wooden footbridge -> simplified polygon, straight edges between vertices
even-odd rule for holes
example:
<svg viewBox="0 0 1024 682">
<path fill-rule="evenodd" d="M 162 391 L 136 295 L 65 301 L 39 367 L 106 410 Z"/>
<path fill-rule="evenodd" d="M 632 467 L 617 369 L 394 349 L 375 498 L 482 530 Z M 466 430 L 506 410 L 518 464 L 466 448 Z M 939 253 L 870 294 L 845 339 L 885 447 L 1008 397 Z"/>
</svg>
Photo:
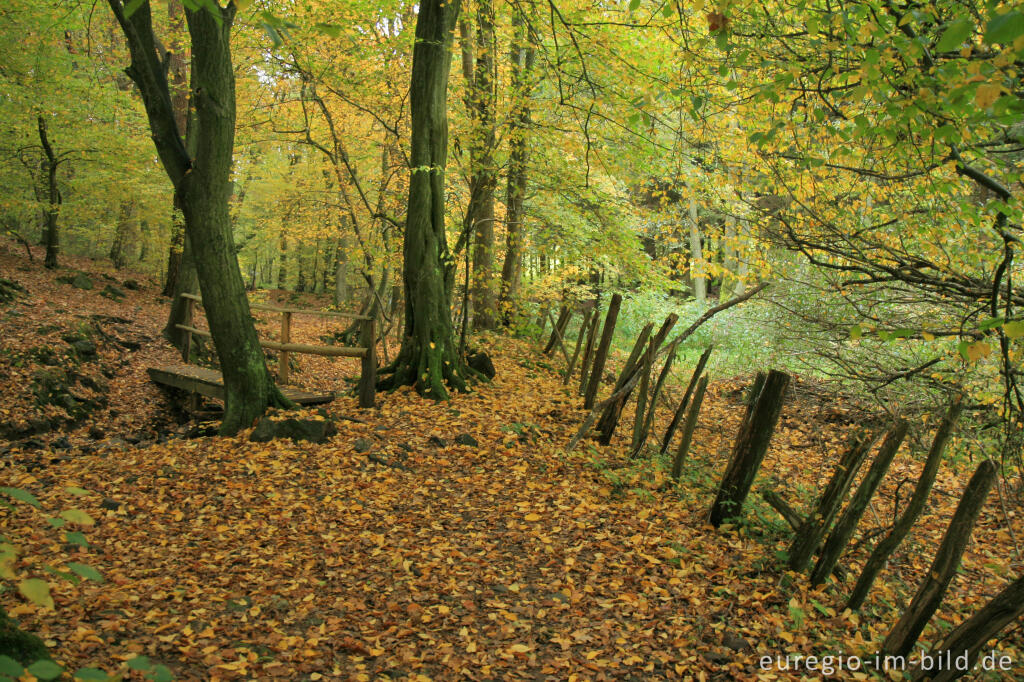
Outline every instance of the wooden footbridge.
<svg viewBox="0 0 1024 682">
<path fill-rule="evenodd" d="M 324 404 L 334 399 L 334 393 L 312 393 L 287 385 L 289 378 L 289 357 L 291 353 L 310 354 L 331 357 L 355 357 L 361 359 L 361 374 L 359 382 L 359 403 L 361 407 L 373 407 L 375 402 L 376 366 L 374 318 L 343 312 L 311 310 L 250 303 L 250 309 L 273 312 L 281 315 L 280 341 L 260 340 L 261 347 L 278 350 L 278 380 L 282 393 L 295 403 L 306 405 Z M 210 339 L 210 332 L 194 327 L 195 305 L 203 305 L 200 296 L 180 294 L 185 301 L 185 323 L 175 325 L 186 334 L 182 350 L 183 364 L 178 364 L 148 368 L 147 373 L 155 383 L 220 400 L 224 400 L 225 392 L 221 372 L 188 363 L 191 352 L 193 335 Z M 303 314 L 352 319 L 360 322 L 360 347 L 316 346 L 291 342 L 291 319 L 295 314 Z"/>
</svg>

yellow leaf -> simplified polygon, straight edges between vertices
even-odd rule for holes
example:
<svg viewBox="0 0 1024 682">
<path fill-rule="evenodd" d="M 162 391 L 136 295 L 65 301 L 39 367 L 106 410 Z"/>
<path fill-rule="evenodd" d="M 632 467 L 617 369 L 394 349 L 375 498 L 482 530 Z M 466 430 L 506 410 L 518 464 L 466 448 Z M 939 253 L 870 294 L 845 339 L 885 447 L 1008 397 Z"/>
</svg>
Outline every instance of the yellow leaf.
<svg viewBox="0 0 1024 682">
<path fill-rule="evenodd" d="M 525 653 L 530 651 L 531 647 L 529 645 L 518 643 L 520 644 L 514 644 L 509 647 L 509 651 L 516 653 Z"/>
<path fill-rule="evenodd" d="M 542 518 L 538 513 L 530 513 L 525 515 L 524 519 L 529 522 L 533 522 L 538 521 Z"/>
<path fill-rule="evenodd" d="M 21 581 L 18 586 L 19 592 L 30 601 L 40 606 L 50 610 L 54 609 L 54 603 L 50 591 L 50 586 L 46 581 L 39 579 L 32 578 Z"/>
<path fill-rule="evenodd" d="M 968 359 L 972 362 L 976 362 L 980 359 L 985 357 L 991 352 L 991 348 L 989 344 L 983 341 L 968 344 L 966 351 Z"/>
<path fill-rule="evenodd" d="M 984 109 L 992 105 L 1000 96 L 1002 89 L 1000 85 L 993 83 L 984 83 L 979 86 L 976 92 L 975 99 L 978 107 Z"/>
<path fill-rule="evenodd" d="M 471 653 L 476 652 L 477 650 L 477 646 L 475 642 L 469 642 L 466 647 L 466 652 Z"/>
<path fill-rule="evenodd" d="M 927 332 L 922 331 L 922 338 L 926 341 L 933 341 L 935 337 L 934 336 L 934 335 L 928 332 Z"/>
<path fill-rule="evenodd" d="M 78 509 L 70 509 L 60 512 L 59 516 L 67 521 L 85 526 L 92 526 L 95 522 L 90 515 L 83 511 Z"/>
</svg>

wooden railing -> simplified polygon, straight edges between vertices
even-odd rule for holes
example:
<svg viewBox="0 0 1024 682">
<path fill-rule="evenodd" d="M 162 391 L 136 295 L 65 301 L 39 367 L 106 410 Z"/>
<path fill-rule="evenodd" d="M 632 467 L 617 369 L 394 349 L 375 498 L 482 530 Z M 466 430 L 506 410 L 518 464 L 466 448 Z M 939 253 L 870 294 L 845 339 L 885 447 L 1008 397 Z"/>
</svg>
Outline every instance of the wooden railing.
<svg viewBox="0 0 1024 682">
<path fill-rule="evenodd" d="M 286 385 L 289 381 L 289 357 L 291 353 L 308 354 L 330 357 L 353 357 L 361 359 L 361 374 L 359 382 L 359 403 L 361 407 L 374 407 L 376 381 L 375 318 L 351 313 L 282 307 L 257 303 L 249 303 L 250 309 L 281 314 L 280 341 L 259 339 L 261 347 L 278 351 L 278 383 Z M 360 347 L 318 346 L 291 342 L 291 321 L 294 314 L 303 314 L 352 319 L 360 322 Z M 185 303 L 184 323 L 175 326 L 186 333 L 182 349 L 182 357 L 185 362 L 189 361 L 193 335 L 210 338 L 210 332 L 194 327 L 195 304 L 203 305 L 201 297 L 193 294 L 184 293 L 180 294 Z"/>
</svg>

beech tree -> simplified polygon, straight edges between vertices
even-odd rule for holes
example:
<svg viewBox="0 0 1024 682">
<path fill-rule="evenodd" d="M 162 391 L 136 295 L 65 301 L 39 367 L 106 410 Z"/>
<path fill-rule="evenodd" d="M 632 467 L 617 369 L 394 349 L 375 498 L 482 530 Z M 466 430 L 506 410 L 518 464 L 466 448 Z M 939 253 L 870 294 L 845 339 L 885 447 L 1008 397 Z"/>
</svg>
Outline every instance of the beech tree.
<svg viewBox="0 0 1024 682">
<path fill-rule="evenodd" d="M 469 370 L 459 352 L 450 317 L 451 276 L 450 257 L 445 230 L 445 172 L 448 131 L 446 99 L 454 29 L 459 11 L 459 0 L 427 0 L 420 4 L 416 27 L 410 93 L 411 125 L 410 179 L 403 256 L 403 281 L 405 297 L 405 328 L 402 345 L 395 362 L 383 371 L 389 375 L 381 383 L 386 388 L 412 384 L 420 394 L 439 399 L 447 399 L 448 387 L 464 391 Z"/>
<path fill-rule="evenodd" d="M 130 14 L 123 0 L 107 0 L 127 40 L 132 62 L 125 71 L 138 87 L 146 109 L 158 156 L 174 187 L 183 214 L 213 340 L 221 366 L 225 389 L 225 414 L 220 433 L 232 434 L 248 426 L 270 406 L 291 406 L 275 384 L 269 372 L 252 321 L 244 284 L 234 249 L 228 205 L 231 192 L 231 173 L 235 119 L 234 75 L 230 49 L 230 33 L 237 6 L 233 2 L 222 8 L 212 3 L 186 2 L 185 14 L 192 46 L 192 96 L 195 109 L 195 157 L 190 157 L 176 120 L 167 78 L 166 57 L 160 53 L 152 22 L 150 3 L 145 0 Z"/>
</svg>

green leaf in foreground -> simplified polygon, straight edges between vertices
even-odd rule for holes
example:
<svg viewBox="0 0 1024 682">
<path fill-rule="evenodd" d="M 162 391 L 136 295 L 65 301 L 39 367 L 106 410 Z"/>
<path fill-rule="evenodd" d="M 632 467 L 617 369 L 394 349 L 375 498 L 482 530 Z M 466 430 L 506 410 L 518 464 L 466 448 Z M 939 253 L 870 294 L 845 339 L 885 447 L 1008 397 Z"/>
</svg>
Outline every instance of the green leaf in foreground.
<svg viewBox="0 0 1024 682">
<path fill-rule="evenodd" d="M 27 671 L 36 677 L 41 680 L 50 680 L 55 679 L 62 675 L 63 671 L 62 667 L 51 661 L 45 660 L 40 660 L 27 667 Z"/>
<path fill-rule="evenodd" d="M 4 655 L 0 655 L 0 674 L 9 676 L 20 677 L 24 670 L 22 665 L 12 658 Z"/>
<path fill-rule="evenodd" d="M 939 40 L 935 48 L 936 52 L 948 52 L 957 49 L 973 32 L 974 28 L 974 24 L 970 17 L 965 16 L 957 19 L 950 23 Z"/>
<path fill-rule="evenodd" d="M 13 499 L 25 502 L 37 508 L 41 507 L 40 501 L 30 493 L 20 488 L 8 487 L 0 487 L 0 492 L 12 498 Z"/>
<path fill-rule="evenodd" d="M 87 565 L 75 562 L 68 562 L 66 565 L 71 571 L 80 576 L 98 583 L 103 583 L 104 579 L 102 575 L 99 571 L 92 567 Z"/>
</svg>

